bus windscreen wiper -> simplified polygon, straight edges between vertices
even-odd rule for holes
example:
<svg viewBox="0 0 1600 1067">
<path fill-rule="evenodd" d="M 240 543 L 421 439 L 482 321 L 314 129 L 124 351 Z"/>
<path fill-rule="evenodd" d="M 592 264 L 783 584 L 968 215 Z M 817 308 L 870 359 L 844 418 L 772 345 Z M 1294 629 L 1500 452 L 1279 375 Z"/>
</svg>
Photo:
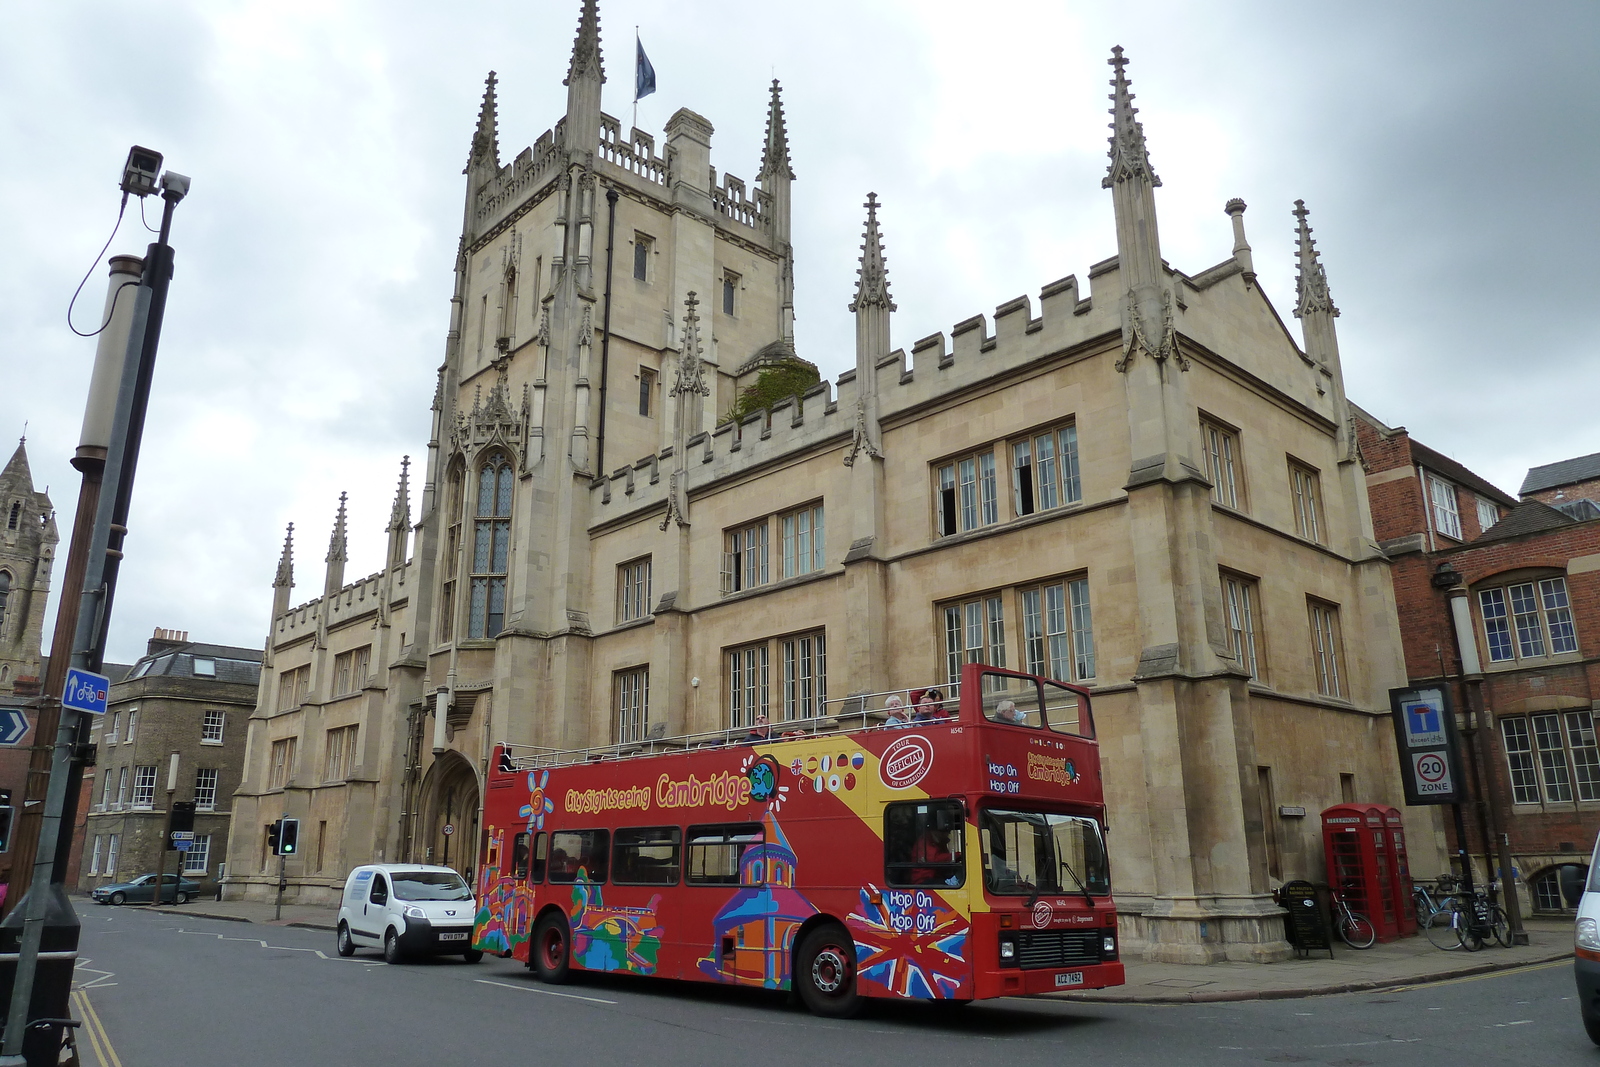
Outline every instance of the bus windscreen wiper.
<svg viewBox="0 0 1600 1067">
<path fill-rule="evenodd" d="M 1086 882 L 1078 877 L 1073 869 L 1065 858 L 1059 858 L 1059 866 L 1069 874 L 1080 889 L 1090 907 L 1094 907 L 1095 902 Z"/>
</svg>

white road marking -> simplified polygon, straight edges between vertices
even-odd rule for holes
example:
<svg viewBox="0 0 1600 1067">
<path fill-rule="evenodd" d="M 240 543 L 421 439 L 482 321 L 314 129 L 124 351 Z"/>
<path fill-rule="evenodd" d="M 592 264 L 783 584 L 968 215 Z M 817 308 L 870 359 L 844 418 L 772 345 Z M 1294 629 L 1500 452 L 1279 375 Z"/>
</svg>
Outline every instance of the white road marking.
<svg viewBox="0 0 1600 1067">
<path fill-rule="evenodd" d="M 73 974 L 73 981 L 76 989 L 100 988 L 118 984 L 107 980 L 114 976 L 114 972 L 100 970 L 87 966 L 94 961 L 80 956 Z M 79 976 L 85 972 L 100 976 L 88 981 L 80 981 Z"/>
<path fill-rule="evenodd" d="M 189 930 L 181 928 L 170 928 L 181 934 L 189 934 L 201 936 L 211 936 L 219 940 L 255 944 L 264 949 L 283 951 L 291 951 L 312 953 L 318 958 L 326 961 L 359 963 L 369 967 L 386 966 L 382 961 L 330 957 L 320 950 L 293 946 L 275 946 L 264 940 L 255 938 L 231 937 L 210 931 Z"/>
<path fill-rule="evenodd" d="M 1518 1020 L 1510 1022 L 1497 1024 L 1492 1024 L 1497 1028 L 1520 1025 L 1531 1024 L 1534 1020 Z"/>
<path fill-rule="evenodd" d="M 511 984 L 489 980 L 477 979 L 477 983 L 552 996 L 610 1005 L 615 1005 L 620 1002 L 599 998 L 589 997 L 528 986 Z"/>
</svg>

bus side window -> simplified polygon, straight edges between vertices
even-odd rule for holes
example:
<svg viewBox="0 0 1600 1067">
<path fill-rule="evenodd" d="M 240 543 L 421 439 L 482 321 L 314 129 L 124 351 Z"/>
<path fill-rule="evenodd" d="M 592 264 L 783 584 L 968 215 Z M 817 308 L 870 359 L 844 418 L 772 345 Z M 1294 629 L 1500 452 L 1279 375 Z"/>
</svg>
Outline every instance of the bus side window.
<svg viewBox="0 0 1600 1067">
<path fill-rule="evenodd" d="M 513 840 L 512 861 L 512 876 L 517 879 L 526 879 L 529 869 L 529 835 L 526 831 L 515 835 Z"/>
<path fill-rule="evenodd" d="M 747 850 L 764 842 L 764 831 L 760 823 L 689 826 L 687 834 L 688 840 L 686 880 L 688 884 L 715 885 L 740 885 L 742 861 Z M 759 879 L 751 884 L 762 884 Z"/>
<path fill-rule="evenodd" d="M 964 807 L 958 800 L 929 800 L 889 804 L 885 808 L 884 821 L 885 879 L 889 886 L 939 885 L 957 887 L 964 883 Z"/>
<path fill-rule="evenodd" d="M 544 882 L 546 876 L 548 839 L 544 832 L 540 832 L 535 836 L 532 863 L 529 880 L 533 884 L 540 884 Z"/>
<path fill-rule="evenodd" d="M 1083 736 L 1092 736 L 1092 730 L 1086 730 L 1082 715 L 1081 702 L 1078 693 L 1044 680 L 1042 684 L 1046 721 L 1052 731 Z"/>
<path fill-rule="evenodd" d="M 1032 680 L 989 672 L 982 674 L 982 702 L 984 715 L 990 721 L 1011 725 L 1038 728 L 1041 723 L 1040 709 L 1037 691 Z"/>
<path fill-rule="evenodd" d="M 606 882 L 609 867 L 610 833 L 605 829 L 553 832 L 549 876 L 551 883 L 570 884 L 580 880 L 580 871 L 584 882 L 597 884 Z"/>
<path fill-rule="evenodd" d="M 664 827 L 618 829 L 614 834 L 613 878 L 614 884 L 649 885 L 677 885 L 682 832 L 677 826 Z"/>
</svg>

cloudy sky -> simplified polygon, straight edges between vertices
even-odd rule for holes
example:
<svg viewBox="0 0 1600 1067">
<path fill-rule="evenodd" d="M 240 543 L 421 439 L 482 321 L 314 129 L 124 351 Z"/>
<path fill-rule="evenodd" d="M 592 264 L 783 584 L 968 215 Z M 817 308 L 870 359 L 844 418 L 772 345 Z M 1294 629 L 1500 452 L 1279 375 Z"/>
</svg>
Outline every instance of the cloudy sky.
<svg viewBox="0 0 1600 1067">
<path fill-rule="evenodd" d="M 757 172 L 769 79 L 783 81 L 794 160 L 799 350 L 832 377 L 853 363 L 850 298 L 866 191 L 879 193 L 895 296 L 894 345 L 902 346 L 1115 253 L 1110 194 L 1103 191 L 1109 47 L 1123 44 L 1156 169 L 1164 256 L 1191 274 L 1228 257 L 1232 239 L 1222 203 L 1240 195 L 1262 285 L 1287 318 L 1293 299 L 1292 201 L 1307 200 L 1336 301 L 1350 397 L 1514 493 L 1528 466 L 1600 450 L 1596 259 L 1600 149 L 1600 7 L 1590 3 L 1139 3 L 905 0 L 810 0 L 805 5 L 601 0 L 607 112 L 630 116 L 635 24 L 657 69 L 659 92 L 640 104 L 639 126 L 655 132 L 682 105 L 714 122 L 713 163 L 748 180 Z M 70 468 L 94 345 L 67 331 L 67 302 L 114 225 L 121 165 L 131 143 L 156 148 L 194 184 L 173 228 L 177 258 L 108 657 L 129 662 L 156 625 L 188 630 L 197 639 L 260 647 L 285 522 L 297 524 L 298 602 L 317 593 L 338 493 L 350 492 L 351 578 L 378 568 L 401 454 L 424 455 L 434 371 L 442 357 L 467 151 L 486 71 L 499 71 L 501 159 L 507 161 L 560 117 L 578 0 L 174 0 L 146 7 L 81 0 L 13 0 L 0 39 L 0 189 L 16 228 L 0 267 L 0 350 L 6 394 L 0 439 L 27 433 L 34 475 L 64 517 L 72 515 L 79 476 Z M 131 206 L 110 251 L 140 253 L 151 238 Z M 96 265 L 74 321 L 93 325 L 104 298 L 104 268 Z"/>
</svg>

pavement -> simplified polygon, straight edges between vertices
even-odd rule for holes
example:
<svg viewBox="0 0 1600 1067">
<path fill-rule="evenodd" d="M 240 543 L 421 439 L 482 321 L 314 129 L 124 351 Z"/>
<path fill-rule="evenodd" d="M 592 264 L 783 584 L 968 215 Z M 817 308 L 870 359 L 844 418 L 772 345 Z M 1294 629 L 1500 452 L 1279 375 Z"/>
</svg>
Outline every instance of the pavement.
<svg viewBox="0 0 1600 1067">
<path fill-rule="evenodd" d="M 1207 966 L 1155 963 L 1137 959 L 1125 959 L 1126 983 L 1120 987 L 1076 993 L 1044 994 L 1062 999 L 1111 1003 L 1179 1003 L 1286 999 L 1407 987 L 1571 959 L 1573 952 L 1573 920 L 1527 919 L 1524 923 L 1530 944 L 1500 949 L 1492 943 L 1476 952 L 1437 949 L 1421 934 L 1357 951 L 1337 941 L 1331 959 L 1326 949 L 1276 964 L 1223 962 Z M 278 918 L 271 903 L 201 900 L 168 910 L 184 916 L 329 931 L 336 930 L 337 907 L 285 904 Z"/>
</svg>

